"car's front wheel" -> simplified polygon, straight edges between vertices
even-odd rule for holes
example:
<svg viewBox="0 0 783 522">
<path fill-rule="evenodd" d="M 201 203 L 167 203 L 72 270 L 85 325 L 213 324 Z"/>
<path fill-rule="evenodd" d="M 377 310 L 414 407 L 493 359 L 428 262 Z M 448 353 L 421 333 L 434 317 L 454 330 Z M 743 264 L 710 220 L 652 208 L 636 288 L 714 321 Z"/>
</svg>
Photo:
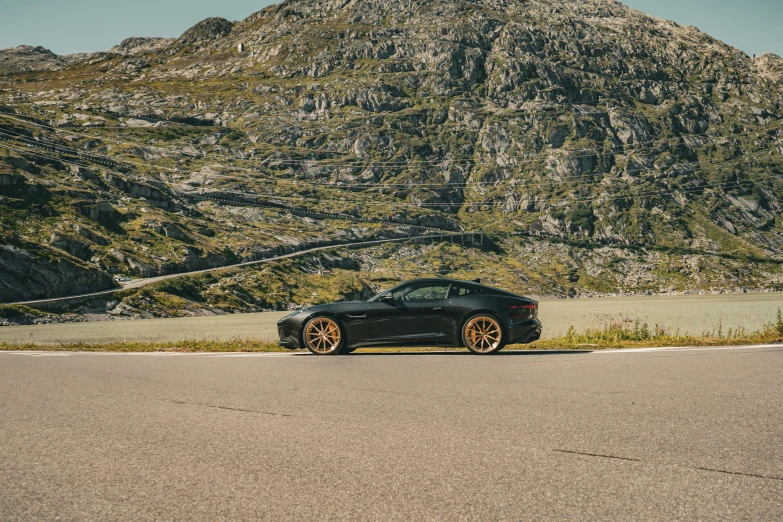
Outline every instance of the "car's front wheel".
<svg viewBox="0 0 783 522">
<path fill-rule="evenodd" d="M 328 317 L 316 317 L 309 320 L 304 327 L 304 344 L 314 355 L 335 355 L 339 354 L 345 345 L 345 341 L 342 329 L 338 323 L 333 319 Z"/>
<path fill-rule="evenodd" d="M 470 318 L 465 324 L 463 328 L 462 336 L 464 344 L 471 352 L 482 355 L 491 354 L 500 351 L 505 345 L 505 341 L 502 328 L 498 320 L 494 316 L 481 314 Z"/>
</svg>

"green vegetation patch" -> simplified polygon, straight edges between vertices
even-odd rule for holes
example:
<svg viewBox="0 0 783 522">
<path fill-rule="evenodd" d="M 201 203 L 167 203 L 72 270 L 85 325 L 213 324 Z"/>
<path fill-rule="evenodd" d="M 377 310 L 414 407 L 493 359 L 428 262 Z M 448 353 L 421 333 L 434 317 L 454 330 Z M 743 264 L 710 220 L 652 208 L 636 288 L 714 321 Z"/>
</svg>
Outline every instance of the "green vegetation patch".
<svg viewBox="0 0 783 522">
<path fill-rule="evenodd" d="M 702 336 L 685 335 L 668 331 L 656 325 L 652 327 L 637 320 L 612 321 L 602 328 L 588 329 L 582 332 L 576 332 L 572 326 L 564 337 L 539 341 L 529 346 L 533 349 L 549 350 L 556 349 L 596 349 L 693 346 L 698 347 L 721 346 L 738 346 L 762 344 L 783 344 L 783 316 L 779 308 L 776 322 L 768 324 L 762 329 L 756 332 L 747 332 L 743 328 L 724 330 L 721 325 L 715 332 L 705 332 Z"/>
<path fill-rule="evenodd" d="M 23 306 L 15 305 L 0 305 L 0 318 L 9 319 L 14 319 L 28 315 L 41 316 L 46 314 L 44 312 Z"/>
</svg>

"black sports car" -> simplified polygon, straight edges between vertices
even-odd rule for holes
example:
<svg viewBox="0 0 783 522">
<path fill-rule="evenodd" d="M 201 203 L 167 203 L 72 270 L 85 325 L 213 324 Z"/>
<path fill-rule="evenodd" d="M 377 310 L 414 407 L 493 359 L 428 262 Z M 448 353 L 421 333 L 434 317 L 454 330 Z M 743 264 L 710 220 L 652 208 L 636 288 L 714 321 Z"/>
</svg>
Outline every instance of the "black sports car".
<svg viewBox="0 0 783 522">
<path fill-rule="evenodd" d="M 530 343 L 540 338 L 542 326 L 538 318 L 538 303 L 525 297 L 472 282 L 442 279 L 420 279 L 401 284 L 366 301 L 343 302 L 313 306 L 291 313 L 277 323 L 281 346 L 291 349 L 307 348 L 316 355 L 333 355 L 351 352 L 362 346 L 465 346 L 473 353 L 482 354 L 495 353 L 508 344 Z"/>
</svg>

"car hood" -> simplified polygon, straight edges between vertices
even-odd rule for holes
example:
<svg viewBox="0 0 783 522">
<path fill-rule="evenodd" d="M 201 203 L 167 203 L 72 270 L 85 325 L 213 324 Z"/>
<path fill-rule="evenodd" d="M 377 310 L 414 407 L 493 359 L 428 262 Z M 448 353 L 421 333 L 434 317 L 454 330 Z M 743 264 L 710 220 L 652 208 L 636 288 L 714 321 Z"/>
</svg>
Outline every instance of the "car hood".
<svg viewBox="0 0 783 522">
<path fill-rule="evenodd" d="M 324 311 L 330 311 L 352 307 L 358 306 L 367 305 L 368 303 L 364 301 L 342 301 L 342 302 L 314 305 L 308 307 L 304 310 L 317 312 Z"/>
</svg>

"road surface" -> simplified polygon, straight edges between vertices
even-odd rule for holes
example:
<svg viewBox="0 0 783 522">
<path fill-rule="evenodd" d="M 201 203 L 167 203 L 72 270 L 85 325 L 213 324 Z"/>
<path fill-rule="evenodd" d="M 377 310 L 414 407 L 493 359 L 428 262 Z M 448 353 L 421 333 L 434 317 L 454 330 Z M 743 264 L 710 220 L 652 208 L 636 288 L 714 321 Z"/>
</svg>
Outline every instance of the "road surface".
<svg viewBox="0 0 783 522">
<path fill-rule="evenodd" d="M 0 520 L 365 520 L 673 520 L 781 520 L 783 513 L 783 350 L 779 346 L 732 349 L 686 349 L 558 354 L 512 353 L 497 356 L 368 354 L 329 358 L 295 354 L 231 355 L 0 353 Z"/>
<path fill-rule="evenodd" d="M 766 323 L 775 321 L 778 308 L 783 308 L 783 293 L 739 294 L 551 300 L 542 301 L 540 305 L 540 317 L 544 325 L 544 338 L 563 336 L 571 325 L 579 331 L 591 327 L 602 327 L 612 321 L 622 318 L 639 319 L 653 327 L 656 323 L 673 331 L 701 336 L 705 331 L 716 332 L 720 326 L 724 333 L 741 327 L 750 332 L 759 329 Z M 275 323 L 288 312 L 264 313 L 136 321 L 120 321 L 13 327 L 0 327 L 0 342 L 51 344 L 87 342 L 92 343 L 123 341 L 178 341 L 195 339 L 222 340 L 239 338 L 246 339 L 275 340 L 277 335 Z"/>
</svg>

